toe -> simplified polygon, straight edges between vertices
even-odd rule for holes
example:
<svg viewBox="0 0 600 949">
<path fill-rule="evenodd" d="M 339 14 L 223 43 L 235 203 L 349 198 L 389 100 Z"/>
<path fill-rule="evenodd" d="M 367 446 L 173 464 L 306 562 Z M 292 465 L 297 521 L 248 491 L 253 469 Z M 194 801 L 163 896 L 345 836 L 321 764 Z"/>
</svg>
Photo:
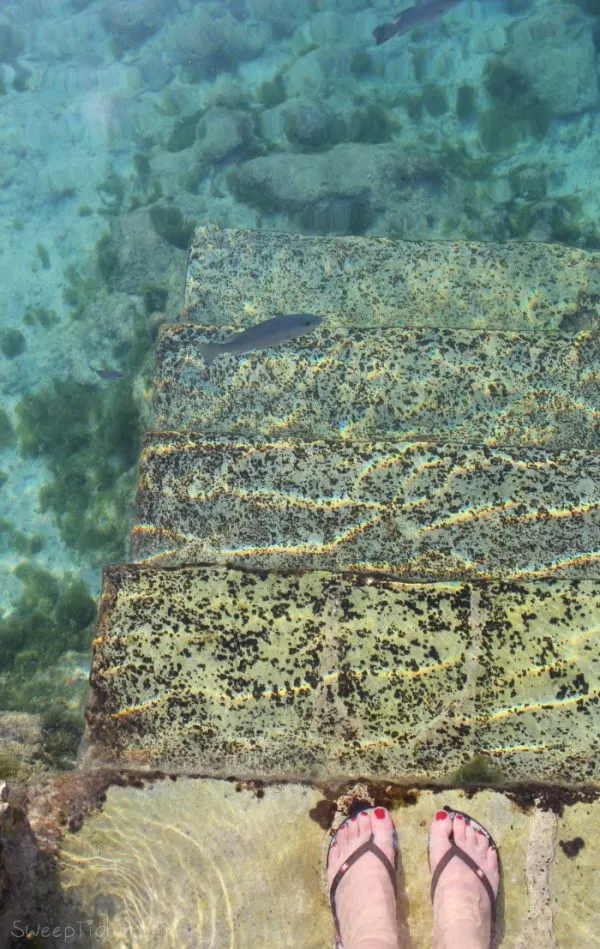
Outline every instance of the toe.
<svg viewBox="0 0 600 949">
<path fill-rule="evenodd" d="M 456 814 L 452 821 L 452 830 L 455 841 L 459 846 L 465 844 L 467 836 L 467 827 L 468 825 L 464 818 L 461 814 Z"/>
<path fill-rule="evenodd" d="M 477 849 L 477 832 L 470 821 L 463 821 L 464 829 L 464 846 L 468 849 Z M 459 839 L 455 832 L 455 839 Z"/>
<path fill-rule="evenodd" d="M 385 854 L 392 863 L 394 862 L 396 846 L 395 837 L 395 825 L 389 812 L 386 808 L 380 807 L 375 807 L 370 812 L 370 821 L 374 842 Z"/>
<path fill-rule="evenodd" d="M 431 869 L 433 870 L 443 855 L 449 849 L 453 822 L 449 814 L 444 810 L 440 810 L 435 814 L 430 827 L 430 834 L 429 853 Z"/>
<path fill-rule="evenodd" d="M 484 855 L 487 850 L 489 846 L 489 841 L 487 836 L 482 829 L 475 829 L 474 843 L 479 854 Z"/>
<path fill-rule="evenodd" d="M 494 845 L 489 844 L 487 852 L 485 855 L 485 863 L 487 868 L 491 871 L 497 872 L 498 868 L 498 853 Z"/>
</svg>

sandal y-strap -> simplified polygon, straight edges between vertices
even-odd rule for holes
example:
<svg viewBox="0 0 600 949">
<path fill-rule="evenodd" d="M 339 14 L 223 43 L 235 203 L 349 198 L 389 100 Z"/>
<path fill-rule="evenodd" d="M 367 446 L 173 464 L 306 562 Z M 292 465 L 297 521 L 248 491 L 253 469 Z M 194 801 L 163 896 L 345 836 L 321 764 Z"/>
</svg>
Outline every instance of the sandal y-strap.
<svg viewBox="0 0 600 949">
<path fill-rule="evenodd" d="M 374 841 L 374 836 L 372 833 L 370 838 L 355 850 L 340 867 L 333 878 L 330 889 L 330 902 L 336 933 L 337 945 L 341 947 L 341 941 L 340 928 L 335 903 L 335 894 L 340 883 L 347 872 L 362 856 L 368 852 L 372 853 L 382 862 L 386 869 L 390 878 L 395 896 L 396 896 L 396 868 L 392 864 L 386 855 Z"/>
</svg>

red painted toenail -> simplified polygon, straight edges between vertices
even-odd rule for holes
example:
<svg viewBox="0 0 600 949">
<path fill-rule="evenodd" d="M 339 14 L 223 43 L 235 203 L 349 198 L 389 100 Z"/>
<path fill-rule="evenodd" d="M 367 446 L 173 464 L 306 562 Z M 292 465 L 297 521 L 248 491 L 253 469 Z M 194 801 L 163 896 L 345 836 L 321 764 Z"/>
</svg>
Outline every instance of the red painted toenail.
<svg viewBox="0 0 600 949">
<path fill-rule="evenodd" d="M 435 815 L 435 819 L 439 821 L 440 820 L 444 820 L 448 817 L 448 813 L 445 811 L 438 811 Z"/>
<path fill-rule="evenodd" d="M 463 820 L 464 819 L 462 814 L 456 814 L 455 817 L 455 819 L 459 820 Z"/>
<path fill-rule="evenodd" d="M 367 813 L 367 811 L 361 811 L 359 816 L 368 816 Z"/>
<path fill-rule="evenodd" d="M 385 817 L 385 810 L 382 808 L 377 808 L 374 810 L 374 814 L 377 819 L 384 819 Z"/>
<path fill-rule="evenodd" d="M 357 819 L 357 815 L 352 815 L 351 820 L 352 821 L 356 821 Z"/>
<path fill-rule="evenodd" d="M 476 833 L 482 836 L 486 836 L 485 835 L 482 830 L 478 829 L 477 828 Z"/>
</svg>

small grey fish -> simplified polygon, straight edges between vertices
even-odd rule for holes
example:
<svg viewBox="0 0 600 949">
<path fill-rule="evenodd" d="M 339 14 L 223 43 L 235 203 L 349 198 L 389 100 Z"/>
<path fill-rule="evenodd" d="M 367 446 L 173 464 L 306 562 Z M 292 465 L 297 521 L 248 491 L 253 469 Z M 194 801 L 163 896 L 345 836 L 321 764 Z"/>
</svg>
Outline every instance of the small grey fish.
<svg viewBox="0 0 600 949">
<path fill-rule="evenodd" d="M 443 14 L 456 5 L 461 0 L 420 0 L 422 1 L 398 14 L 393 21 L 377 27 L 373 32 L 377 45 L 380 45 L 396 35 L 401 34 L 416 26 L 421 26 L 439 19 Z"/>
<path fill-rule="evenodd" d="M 97 374 L 101 379 L 108 381 L 113 381 L 124 378 L 124 373 L 118 370 L 107 368 L 98 369 L 91 367 Z"/>
<path fill-rule="evenodd" d="M 209 343 L 201 344 L 199 348 L 200 352 L 208 367 L 220 355 L 226 353 L 241 354 L 260 349 L 267 349 L 292 340 L 312 331 L 323 321 L 323 317 L 310 314 L 292 314 L 290 315 L 280 315 L 255 325 L 218 343 Z"/>
</svg>

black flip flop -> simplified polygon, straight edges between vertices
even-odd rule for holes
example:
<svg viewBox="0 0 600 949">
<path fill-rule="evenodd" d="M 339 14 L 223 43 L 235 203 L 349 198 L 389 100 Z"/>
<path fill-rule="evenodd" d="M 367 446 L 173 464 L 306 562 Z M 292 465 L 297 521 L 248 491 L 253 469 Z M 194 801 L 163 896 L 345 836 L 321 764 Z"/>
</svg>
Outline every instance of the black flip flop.
<svg viewBox="0 0 600 949">
<path fill-rule="evenodd" d="M 497 895 L 494 891 L 489 879 L 484 871 L 469 854 L 456 844 L 452 833 L 450 837 L 451 847 L 441 858 L 432 874 L 431 887 L 431 900 L 433 905 L 434 896 L 440 876 L 454 857 L 458 858 L 472 870 L 481 882 L 490 900 L 491 910 L 491 928 L 490 947 L 494 942 L 496 918 Z M 458 815 L 485 835 L 493 848 L 497 851 L 498 849 L 491 835 L 483 825 L 466 813 L 449 807 L 445 806 L 441 809 L 445 810 L 452 822 Z"/>
<path fill-rule="evenodd" d="M 335 903 L 335 894 L 338 886 L 348 870 L 367 852 L 373 853 L 384 865 L 388 873 L 396 897 L 396 879 L 398 859 L 398 845 L 396 831 L 394 827 L 394 866 L 389 860 L 385 854 L 374 842 L 374 834 L 366 842 L 356 849 L 340 867 L 333 878 L 329 891 L 330 902 L 336 934 L 336 949 L 343 949 L 338 918 Z M 375 808 L 372 807 L 363 807 L 352 816 L 357 816 L 361 813 Z M 329 846 L 329 851 L 335 839 L 334 834 Z M 349 817 L 340 826 L 344 826 Z"/>
</svg>

